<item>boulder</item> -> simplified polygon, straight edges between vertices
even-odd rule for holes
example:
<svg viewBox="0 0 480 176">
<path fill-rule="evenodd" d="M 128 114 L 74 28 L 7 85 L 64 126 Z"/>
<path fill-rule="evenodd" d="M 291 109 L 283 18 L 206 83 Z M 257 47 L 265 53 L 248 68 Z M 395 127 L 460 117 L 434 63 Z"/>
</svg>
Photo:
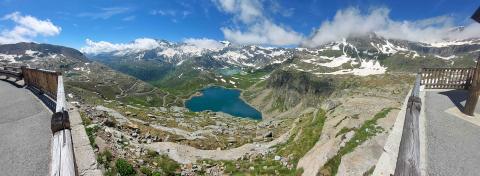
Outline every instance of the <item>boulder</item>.
<svg viewBox="0 0 480 176">
<path fill-rule="evenodd" d="M 273 136 L 273 132 L 271 131 L 269 131 L 262 136 L 265 138 L 272 138 Z"/>
<path fill-rule="evenodd" d="M 233 137 L 229 137 L 227 140 L 228 143 L 236 143 L 237 142 L 235 138 Z"/>
<path fill-rule="evenodd" d="M 275 162 L 276 161 L 278 161 L 282 159 L 282 157 L 277 155 L 274 157 Z"/>
</svg>

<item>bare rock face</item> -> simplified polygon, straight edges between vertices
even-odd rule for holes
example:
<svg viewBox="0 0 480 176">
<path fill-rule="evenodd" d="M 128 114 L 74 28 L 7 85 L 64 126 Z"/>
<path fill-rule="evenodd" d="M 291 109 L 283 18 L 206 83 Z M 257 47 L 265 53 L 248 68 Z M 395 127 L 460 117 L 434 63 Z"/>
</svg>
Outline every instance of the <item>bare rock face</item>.
<svg viewBox="0 0 480 176">
<path fill-rule="evenodd" d="M 354 176 L 359 175 L 363 175 L 371 169 L 374 169 L 375 165 L 380 157 L 383 151 L 383 147 L 385 143 L 389 133 L 381 133 L 359 146 L 352 152 L 348 154 L 343 157 L 338 169 L 337 175 Z M 376 123 L 381 127 L 389 131 L 395 120 L 398 111 L 395 110 L 388 114 L 386 118 L 381 119 Z"/>
<path fill-rule="evenodd" d="M 331 100 L 327 100 L 323 102 L 321 106 L 322 109 L 326 111 L 329 111 L 336 108 L 336 107 L 340 105 L 340 103 L 336 101 Z"/>
<path fill-rule="evenodd" d="M 321 101 L 321 99 L 330 95 L 334 90 L 334 80 L 328 77 L 322 78 L 317 77 L 312 75 L 305 72 L 297 73 L 279 70 L 271 74 L 267 82 L 267 88 L 271 88 L 275 90 L 274 93 L 273 98 L 281 102 L 288 109 L 294 107 L 302 102 L 303 102 L 307 105 L 314 105 Z"/>
<path fill-rule="evenodd" d="M 362 175 L 370 169 L 375 166 L 375 165 L 383 150 L 383 146 L 385 142 L 387 135 L 380 135 L 371 140 L 366 142 L 360 146 L 353 152 L 348 154 L 343 157 L 338 170 L 337 175 L 352 176 Z"/>
</svg>

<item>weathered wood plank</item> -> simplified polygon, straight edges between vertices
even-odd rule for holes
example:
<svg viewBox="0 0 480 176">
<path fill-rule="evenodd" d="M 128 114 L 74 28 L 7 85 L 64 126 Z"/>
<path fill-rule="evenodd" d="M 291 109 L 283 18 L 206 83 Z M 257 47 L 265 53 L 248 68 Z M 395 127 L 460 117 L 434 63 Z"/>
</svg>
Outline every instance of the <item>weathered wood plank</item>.
<svg viewBox="0 0 480 176">
<path fill-rule="evenodd" d="M 394 175 L 399 176 L 420 176 L 420 169 L 419 165 L 420 161 L 420 150 L 419 127 L 419 116 L 422 104 L 421 103 L 421 99 L 419 98 L 420 76 L 417 76 L 417 81 L 416 79 L 415 85 L 412 91 L 412 94 L 409 98 L 406 111 L 404 125 L 396 166 Z"/>
<path fill-rule="evenodd" d="M 75 166 L 74 161 L 73 146 L 71 138 L 72 138 L 70 129 L 65 129 L 54 133 L 54 137 L 53 141 L 57 141 L 52 143 L 52 166 L 51 175 L 54 176 L 65 176 L 63 175 L 74 176 L 75 174 Z M 63 82 L 63 78 L 60 74 L 59 76 L 57 76 L 58 83 L 56 95 L 57 99 L 56 100 L 56 112 L 60 112 L 67 113 L 66 111 L 67 109 Z"/>
<path fill-rule="evenodd" d="M 73 147 L 71 135 L 71 129 L 66 129 L 57 132 L 53 134 L 51 156 L 52 156 L 51 165 L 51 176 L 75 176 L 74 160 L 73 155 Z"/>
</svg>

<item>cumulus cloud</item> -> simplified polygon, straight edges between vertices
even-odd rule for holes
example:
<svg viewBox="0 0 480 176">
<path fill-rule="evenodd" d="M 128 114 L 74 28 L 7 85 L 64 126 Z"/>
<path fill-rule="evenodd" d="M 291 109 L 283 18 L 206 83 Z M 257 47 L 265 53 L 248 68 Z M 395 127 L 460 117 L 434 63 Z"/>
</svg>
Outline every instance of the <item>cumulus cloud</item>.
<svg viewBox="0 0 480 176">
<path fill-rule="evenodd" d="M 44 20 L 40 20 L 32 16 L 28 15 L 23 16 L 19 11 L 3 16 L 2 20 L 9 20 L 13 21 L 15 25 L 12 29 L 8 29 L 1 31 L 0 36 L 0 43 L 8 43 L 27 42 L 32 41 L 35 37 L 40 36 L 45 36 L 45 37 L 58 35 L 61 31 L 61 27 L 55 25 L 48 19 Z"/>
<path fill-rule="evenodd" d="M 368 13 L 362 13 L 358 8 L 348 8 L 343 10 L 339 10 L 331 21 L 324 21 L 310 38 L 302 43 L 304 46 L 313 47 L 333 41 L 338 41 L 344 38 L 366 35 L 374 33 L 380 36 L 388 38 L 422 42 L 435 42 L 445 40 L 461 40 L 476 37 L 480 37 L 480 25 L 475 23 L 468 24 L 462 31 L 451 31 L 454 27 L 453 18 L 448 16 L 442 16 L 426 19 L 414 21 L 399 21 L 391 19 L 389 15 L 390 10 L 387 8 L 378 8 L 370 10 Z"/>
<path fill-rule="evenodd" d="M 213 50 L 219 50 L 225 47 L 225 45 L 218 41 L 212 39 L 204 38 L 197 39 L 195 38 L 188 38 L 183 41 L 186 43 L 186 44 L 194 46 L 198 48 Z"/>
<path fill-rule="evenodd" d="M 247 29 L 242 30 L 237 27 L 236 28 L 228 27 L 222 27 L 221 29 L 226 39 L 238 44 L 253 44 L 276 45 L 280 46 L 289 45 L 298 45 L 303 39 L 303 35 L 294 31 L 288 27 L 274 23 L 271 19 L 267 18 L 263 12 L 264 10 L 262 3 L 258 0 L 213 0 L 217 7 L 222 11 L 233 15 L 234 21 L 243 25 Z"/>
<path fill-rule="evenodd" d="M 244 32 L 235 29 L 225 28 L 221 29 L 224 35 L 227 40 L 231 40 L 236 43 L 245 44 L 254 44 L 277 45 L 277 46 L 294 45 L 299 44 L 303 39 L 302 35 L 292 30 L 287 29 L 283 27 L 273 23 L 269 21 L 265 21 L 263 22 L 254 24 L 249 27 L 248 31 Z"/>
<path fill-rule="evenodd" d="M 86 39 L 86 46 L 81 48 L 80 50 L 85 53 L 96 55 L 94 54 L 108 53 L 112 53 L 120 55 L 125 54 L 131 52 L 139 52 L 141 51 L 154 49 L 158 47 L 160 47 L 160 43 L 153 39 L 147 38 L 139 38 L 130 43 L 120 43 L 116 44 L 104 41 L 100 41 L 96 42 L 89 39 Z"/>
</svg>

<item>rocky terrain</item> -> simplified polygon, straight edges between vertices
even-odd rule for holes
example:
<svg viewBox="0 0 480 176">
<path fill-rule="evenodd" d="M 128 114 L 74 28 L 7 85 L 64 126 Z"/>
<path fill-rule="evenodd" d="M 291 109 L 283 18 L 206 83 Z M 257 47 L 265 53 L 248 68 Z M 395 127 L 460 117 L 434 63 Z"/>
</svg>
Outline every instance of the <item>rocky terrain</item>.
<svg viewBox="0 0 480 176">
<path fill-rule="evenodd" d="M 70 48 L 46 44 L 24 43 L 0 45 L 0 64 L 25 65 L 33 67 L 61 71 L 66 79 L 67 99 L 79 109 L 89 140 L 97 155 L 98 167 L 102 169 L 105 175 L 114 175 L 126 167 L 141 175 L 350 175 L 368 175 L 373 169 L 398 111 L 413 81 L 414 73 L 421 67 L 472 66 L 480 48 L 479 40 L 455 41 L 431 44 L 385 39 L 373 34 L 362 38 L 351 38 L 327 44 L 317 48 L 280 48 L 253 46 L 236 46 L 226 42 L 215 48 L 205 48 L 185 43 L 175 43 L 162 40 L 151 41 L 155 47 L 142 50 L 105 50 L 99 51 L 86 47 L 81 52 Z M 184 107 L 184 101 L 194 95 L 198 90 L 211 85 L 215 85 L 242 90 L 241 98 L 263 113 L 262 121 L 235 117 L 219 112 L 192 112 Z"/>
</svg>

